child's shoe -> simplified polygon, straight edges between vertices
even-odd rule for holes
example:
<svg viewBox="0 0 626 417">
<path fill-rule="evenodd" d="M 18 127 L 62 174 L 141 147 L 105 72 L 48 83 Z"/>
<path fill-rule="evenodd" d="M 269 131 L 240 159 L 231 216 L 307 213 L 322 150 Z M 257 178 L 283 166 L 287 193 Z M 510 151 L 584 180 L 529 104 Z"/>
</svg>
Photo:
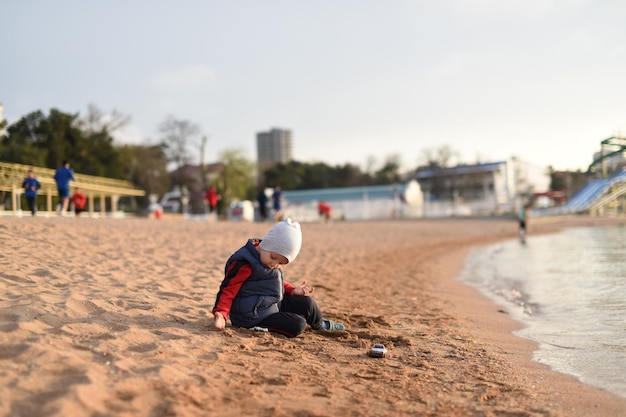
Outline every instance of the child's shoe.
<svg viewBox="0 0 626 417">
<path fill-rule="evenodd" d="M 341 331 L 341 332 L 346 330 L 344 325 L 341 323 L 335 322 L 331 320 L 323 320 L 323 321 L 322 325 L 319 330 L 336 331 Z"/>
</svg>

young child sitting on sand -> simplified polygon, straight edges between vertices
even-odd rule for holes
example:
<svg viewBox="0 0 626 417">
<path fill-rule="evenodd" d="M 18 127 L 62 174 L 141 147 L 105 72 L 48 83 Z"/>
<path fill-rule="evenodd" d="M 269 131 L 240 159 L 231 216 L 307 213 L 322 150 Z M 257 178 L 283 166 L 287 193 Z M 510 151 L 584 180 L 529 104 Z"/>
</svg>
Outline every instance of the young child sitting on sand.
<svg viewBox="0 0 626 417">
<path fill-rule="evenodd" d="M 233 326 L 246 328 L 261 327 L 288 337 L 296 337 L 305 331 L 307 323 L 313 330 L 344 331 L 345 327 L 340 323 L 324 319 L 321 311 L 317 304 L 310 296 L 314 289 L 307 286 L 305 280 L 298 286 L 294 286 L 284 281 L 281 267 L 295 260 L 301 248 L 302 236 L 300 224 L 289 219 L 277 223 L 271 228 L 263 239 L 249 239 L 245 245 L 230 256 L 225 266 L 225 276 L 220 287 L 213 310 L 214 326 L 220 330 L 225 328 L 228 316 Z"/>
</svg>

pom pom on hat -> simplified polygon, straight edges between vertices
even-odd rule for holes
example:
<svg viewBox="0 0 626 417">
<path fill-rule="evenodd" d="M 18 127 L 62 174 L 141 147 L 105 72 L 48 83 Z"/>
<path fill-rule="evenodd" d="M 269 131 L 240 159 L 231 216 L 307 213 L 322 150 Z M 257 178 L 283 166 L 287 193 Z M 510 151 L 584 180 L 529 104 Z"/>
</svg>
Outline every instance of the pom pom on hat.
<svg viewBox="0 0 626 417">
<path fill-rule="evenodd" d="M 291 220 L 289 217 L 286 220 L 278 222 L 272 227 L 261 241 L 259 247 L 263 250 L 279 254 L 287 258 L 289 263 L 293 262 L 297 256 L 301 248 L 302 242 L 302 234 L 300 224 Z"/>
</svg>

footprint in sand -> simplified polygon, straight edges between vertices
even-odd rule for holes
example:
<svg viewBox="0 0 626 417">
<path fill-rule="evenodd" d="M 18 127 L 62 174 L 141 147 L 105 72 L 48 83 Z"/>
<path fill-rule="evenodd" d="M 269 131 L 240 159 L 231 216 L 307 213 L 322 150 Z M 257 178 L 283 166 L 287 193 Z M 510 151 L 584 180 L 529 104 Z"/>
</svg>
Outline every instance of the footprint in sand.
<svg viewBox="0 0 626 417">
<path fill-rule="evenodd" d="M 27 279 L 17 276 L 8 274 L 0 273 L 0 279 L 3 279 L 14 283 L 23 284 L 34 284 L 35 282 L 31 280 Z"/>
<path fill-rule="evenodd" d="M 18 329 L 19 327 L 18 322 L 20 321 L 20 317 L 17 315 L 12 313 L 8 313 L 0 312 L 0 332 L 9 333 Z"/>
<path fill-rule="evenodd" d="M 20 355 L 31 347 L 31 344 L 21 343 L 16 344 L 4 344 L 0 345 L 0 360 L 7 359 L 12 359 Z"/>
<path fill-rule="evenodd" d="M 158 345 L 155 343 L 141 343 L 143 344 L 139 344 L 128 347 L 127 351 L 132 352 L 140 353 L 144 353 L 152 351 L 157 349 Z"/>
<path fill-rule="evenodd" d="M 66 306 L 69 317 L 75 318 L 92 317 L 100 315 L 105 312 L 105 310 L 96 305 L 94 302 L 88 300 L 73 296 L 72 296 L 66 300 Z"/>
</svg>

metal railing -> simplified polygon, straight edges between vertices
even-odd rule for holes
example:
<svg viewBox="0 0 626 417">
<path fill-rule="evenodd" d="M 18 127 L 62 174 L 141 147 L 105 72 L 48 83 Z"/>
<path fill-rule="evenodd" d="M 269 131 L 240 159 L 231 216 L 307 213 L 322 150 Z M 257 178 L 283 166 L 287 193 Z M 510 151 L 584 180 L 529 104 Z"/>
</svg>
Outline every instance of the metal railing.
<svg viewBox="0 0 626 417">
<path fill-rule="evenodd" d="M 58 196 L 54 175 L 55 169 L 11 163 L 0 162 L 0 191 L 11 193 L 11 209 L 15 214 L 19 208 L 19 198 L 23 192 L 22 183 L 29 170 L 33 170 L 42 187 L 39 194 L 46 196 L 47 211 L 52 211 L 52 196 Z M 94 200 L 100 199 L 100 212 L 105 213 L 106 209 L 106 198 L 110 199 L 111 212 L 117 211 L 117 204 L 120 197 L 128 197 L 145 196 L 145 191 L 137 188 L 128 181 L 75 173 L 77 181 L 70 183 L 72 187 L 81 189 L 88 196 L 88 210 L 90 214 L 94 214 Z"/>
</svg>

